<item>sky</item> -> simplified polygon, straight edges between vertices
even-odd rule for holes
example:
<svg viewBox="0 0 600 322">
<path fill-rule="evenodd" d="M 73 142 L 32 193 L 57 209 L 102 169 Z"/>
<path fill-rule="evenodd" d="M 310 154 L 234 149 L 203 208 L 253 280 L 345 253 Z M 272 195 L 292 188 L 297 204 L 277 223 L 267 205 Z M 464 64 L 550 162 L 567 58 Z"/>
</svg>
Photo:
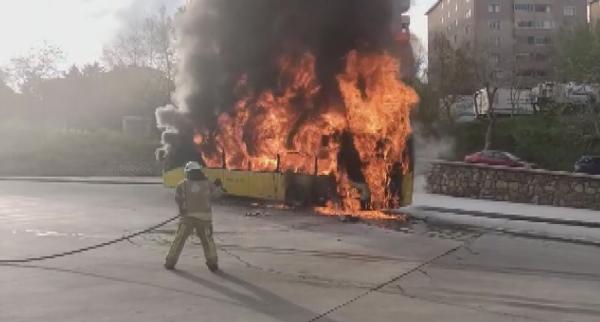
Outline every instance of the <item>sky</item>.
<svg viewBox="0 0 600 322">
<path fill-rule="evenodd" d="M 416 35 L 421 40 L 423 44 L 425 49 L 427 48 L 427 18 L 424 13 L 430 8 L 436 0 L 413 0 L 409 13 L 411 16 L 411 29 L 412 33 Z"/>
<path fill-rule="evenodd" d="M 165 5 L 170 9 L 174 9 L 186 0 L 2 0 L 0 6 L 0 39 L 3 43 L 0 47 L 0 66 L 6 65 L 12 57 L 24 54 L 32 47 L 38 46 L 45 42 L 60 47 L 66 55 L 66 64 L 76 64 L 81 65 L 101 59 L 103 46 L 110 42 L 122 26 L 128 21 L 156 12 L 161 5 Z M 412 31 L 426 43 L 427 25 L 424 13 L 435 0 L 414 0 L 410 13 L 412 18 Z"/>
<path fill-rule="evenodd" d="M 66 53 L 66 63 L 82 64 L 99 60 L 101 56 L 103 46 L 110 42 L 119 29 L 130 19 L 143 16 L 155 12 L 164 4 L 171 8 L 176 7 L 182 0 L 1 0 L 0 5 L 0 39 L 3 43 L 0 47 L 0 66 L 4 65 L 9 62 L 10 58 L 26 53 L 31 47 L 39 46 L 44 42 L 60 47 Z"/>
</svg>

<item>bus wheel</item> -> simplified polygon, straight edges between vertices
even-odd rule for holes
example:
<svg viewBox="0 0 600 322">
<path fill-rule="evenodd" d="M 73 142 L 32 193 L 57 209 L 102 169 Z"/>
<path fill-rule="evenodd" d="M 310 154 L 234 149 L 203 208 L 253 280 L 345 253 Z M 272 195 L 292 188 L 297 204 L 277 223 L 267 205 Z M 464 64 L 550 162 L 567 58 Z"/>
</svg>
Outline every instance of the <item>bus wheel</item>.
<svg viewBox="0 0 600 322">
<path fill-rule="evenodd" d="M 304 207 L 308 205 L 308 197 L 307 193 L 305 189 L 299 185 L 294 184 L 288 187 L 286 191 L 285 197 L 285 201 L 286 205 L 293 207 Z"/>
</svg>

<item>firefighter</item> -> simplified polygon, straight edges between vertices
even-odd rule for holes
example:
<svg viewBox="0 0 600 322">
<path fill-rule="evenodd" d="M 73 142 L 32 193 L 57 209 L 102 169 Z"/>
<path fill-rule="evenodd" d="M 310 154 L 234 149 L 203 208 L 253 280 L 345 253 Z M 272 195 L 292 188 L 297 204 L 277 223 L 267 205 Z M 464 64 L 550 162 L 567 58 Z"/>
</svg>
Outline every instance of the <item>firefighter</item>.
<svg viewBox="0 0 600 322">
<path fill-rule="evenodd" d="M 177 187 L 176 192 L 176 201 L 181 215 L 181 219 L 177 233 L 168 254 L 166 258 L 165 267 L 170 270 L 174 269 L 186 241 L 186 240 L 195 230 L 202 243 L 206 260 L 206 264 L 212 272 L 218 271 L 218 261 L 216 247 L 213 238 L 212 214 L 211 199 L 220 197 L 225 192 L 219 179 L 213 183 L 205 176 L 199 163 L 195 162 L 189 162 L 184 168 L 185 178 Z"/>
</svg>

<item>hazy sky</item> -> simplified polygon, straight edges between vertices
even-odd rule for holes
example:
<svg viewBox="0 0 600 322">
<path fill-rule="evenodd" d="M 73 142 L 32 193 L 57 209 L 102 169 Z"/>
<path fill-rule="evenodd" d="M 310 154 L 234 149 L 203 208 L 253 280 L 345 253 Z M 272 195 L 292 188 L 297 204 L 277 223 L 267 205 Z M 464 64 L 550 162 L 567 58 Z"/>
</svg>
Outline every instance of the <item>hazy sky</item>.
<svg viewBox="0 0 600 322">
<path fill-rule="evenodd" d="M 185 0 L 2 0 L 0 6 L 0 66 L 6 64 L 10 58 L 25 52 L 31 47 L 46 41 L 62 48 L 67 57 L 67 63 L 74 63 L 81 64 L 99 60 L 102 52 L 102 47 L 109 42 L 122 25 L 129 19 L 143 16 L 156 11 L 163 3 L 173 9 Z M 426 40 L 426 21 L 423 15 L 426 10 L 434 0 L 415 0 L 411 10 L 413 30 L 421 39 Z"/>
<path fill-rule="evenodd" d="M 129 19 L 143 16 L 158 10 L 163 3 L 172 8 L 184 0 L 1 0 L 0 5 L 0 59 L 0 65 L 6 64 L 10 58 L 23 53 L 33 46 L 38 45 L 45 41 L 61 47 L 67 56 L 67 62 L 81 64 L 100 59 L 103 45 L 110 41 L 120 27 Z"/>
<path fill-rule="evenodd" d="M 437 0 L 414 0 L 410 10 L 411 18 L 411 31 L 415 34 L 420 38 L 424 45 L 426 50 L 427 38 L 427 19 L 425 13 L 433 4 Z"/>
</svg>

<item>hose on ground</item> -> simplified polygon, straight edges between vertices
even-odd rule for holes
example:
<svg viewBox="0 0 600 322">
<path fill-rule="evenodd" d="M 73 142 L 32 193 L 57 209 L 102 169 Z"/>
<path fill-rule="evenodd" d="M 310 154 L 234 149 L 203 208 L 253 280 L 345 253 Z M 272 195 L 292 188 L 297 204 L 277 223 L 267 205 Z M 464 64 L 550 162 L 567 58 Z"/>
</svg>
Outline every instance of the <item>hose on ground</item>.
<svg viewBox="0 0 600 322">
<path fill-rule="evenodd" d="M 119 238 L 98 244 L 70 251 L 49 255 L 34 257 L 19 259 L 0 259 L 0 264 L 15 264 L 36 262 L 41 261 L 64 257 L 77 254 L 82 253 L 101 248 L 125 241 L 138 236 L 149 233 L 170 223 L 178 219 L 181 215 L 177 215 L 162 222 L 158 224 L 137 232 L 123 236 Z"/>
</svg>

